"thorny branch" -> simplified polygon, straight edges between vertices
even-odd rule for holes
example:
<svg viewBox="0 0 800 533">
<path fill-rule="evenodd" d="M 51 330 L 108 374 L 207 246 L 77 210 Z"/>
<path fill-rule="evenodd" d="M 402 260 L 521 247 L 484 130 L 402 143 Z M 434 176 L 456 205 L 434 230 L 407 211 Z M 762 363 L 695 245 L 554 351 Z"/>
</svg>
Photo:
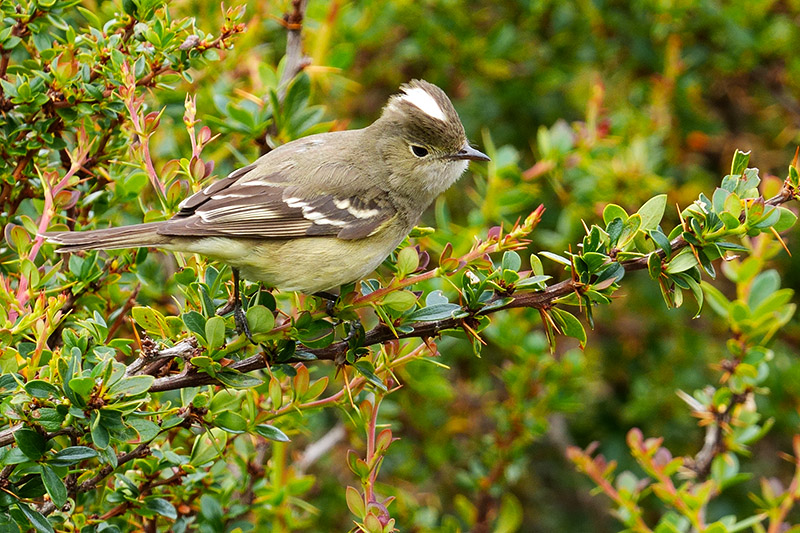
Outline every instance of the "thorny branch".
<svg viewBox="0 0 800 533">
<path fill-rule="evenodd" d="M 83 493 L 95 489 L 99 483 L 114 471 L 115 467 L 108 463 L 100 469 L 96 475 L 80 484 L 77 488 L 77 493 Z M 135 459 L 144 457 L 150 454 L 149 443 L 142 443 L 129 452 L 124 453 L 117 455 L 117 467 Z M 51 501 L 47 501 L 40 507 L 39 512 L 45 515 L 52 513 L 56 508 L 55 504 Z"/>
<path fill-rule="evenodd" d="M 287 29 L 287 35 L 286 58 L 285 67 L 280 80 L 278 93 L 279 101 L 283 101 L 288 83 L 310 63 L 310 58 L 303 54 L 302 43 L 302 26 L 308 1 L 306 0 L 292 0 L 292 7 L 293 9 L 291 13 L 287 13 L 284 18 L 284 24 Z"/>
<path fill-rule="evenodd" d="M 513 300 L 504 306 L 494 307 L 485 312 L 479 311 L 475 316 L 489 315 L 502 310 L 517 308 L 531 308 L 543 310 L 553 306 L 556 299 L 585 290 L 585 286 L 577 280 L 567 279 L 549 286 L 545 290 L 537 292 L 524 292 L 512 295 Z M 410 338 L 428 339 L 437 336 L 446 330 L 461 329 L 468 318 L 451 318 L 417 324 L 408 332 L 396 332 L 381 323 L 365 334 L 364 347 L 381 344 L 399 339 Z M 152 393 L 220 382 L 208 374 L 199 372 L 187 365 L 182 373 L 156 379 L 150 390 Z M 348 341 L 338 341 L 324 348 L 313 349 L 302 347 L 303 356 L 312 355 L 318 360 L 334 361 L 343 359 L 349 348 Z M 243 372 L 249 372 L 267 367 L 269 363 L 269 354 L 259 354 L 234 362 L 228 368 Z M 785 186 L 782 192 L 764 203 L 775 206 L 785 203 L 794 198 L 794 192 Z M 644 269 L 647 265 L 647 257 L 621 262 L 626 272 Z M 689 245 L 682 237 L 677 237 L 671 242 L 673 253 Z M 502 298 L 507 295 L 496 295 L 487 305 Z M 287 362 L 308 361 L 307 356 Z M 659 254 L 664 254 L 663 250 L 659 250 Z"/>
<path fill-rule="evenodd" d="M 310 63 L 310 58 L 303 53 L 302 40 L 302 27 L 308 0 L 292 0 L 292 11 L 285 14 L 281 22 L 287 30 L 287 40 L 284 69 L 278 84 L 278 101 L 283 104 L 289 83 Z M 262 155 L 271 150 L 269 138 L 277 134 L 274 121 L 264 134 L 259 136 L 256 140 Z"/>
</svg>

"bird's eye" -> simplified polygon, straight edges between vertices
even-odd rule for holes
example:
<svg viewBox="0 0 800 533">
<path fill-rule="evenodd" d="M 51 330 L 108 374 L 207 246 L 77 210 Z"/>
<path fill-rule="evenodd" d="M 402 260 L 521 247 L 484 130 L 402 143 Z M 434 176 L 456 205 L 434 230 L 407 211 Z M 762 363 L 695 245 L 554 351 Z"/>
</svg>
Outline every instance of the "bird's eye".
<svg viewBox="0 0 800 533">
<path fill-rule="evenodd" d="M 410 147 L 413 154 L 418 157 L 421 158 L 427 156 L 429 152 L 425 147 L 417 145 L 411 145 Z"/>
</svg>

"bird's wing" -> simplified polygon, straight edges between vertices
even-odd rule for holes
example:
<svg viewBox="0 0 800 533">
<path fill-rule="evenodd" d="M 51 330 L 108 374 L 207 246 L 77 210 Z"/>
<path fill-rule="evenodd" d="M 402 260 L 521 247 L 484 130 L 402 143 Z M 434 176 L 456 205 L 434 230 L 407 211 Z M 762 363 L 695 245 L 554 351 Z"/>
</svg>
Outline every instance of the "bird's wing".
<svg viewBox="0 0 800 533">
<path fill-rule="evenodd" d="M 168 236 L 191 237 L 221 236 L 272 239 L 312 236 L 335 236 L 342 239 L 357 239 L 370 236 L 397 213 L 384 191 L 377 188 L 363 189 L 351 196 L 321 193 L 309 190 L 301 185 L 289 185 L 280 172 L 260 177 L 252 171 L 258 167 L 254 164 L 241 168 L 191 196 L 182 202 L 180 211 L 160 228 L 159 233 Z M 345 171 L 340 168 L 319 169 L 328 174 Z"/>
</svg>

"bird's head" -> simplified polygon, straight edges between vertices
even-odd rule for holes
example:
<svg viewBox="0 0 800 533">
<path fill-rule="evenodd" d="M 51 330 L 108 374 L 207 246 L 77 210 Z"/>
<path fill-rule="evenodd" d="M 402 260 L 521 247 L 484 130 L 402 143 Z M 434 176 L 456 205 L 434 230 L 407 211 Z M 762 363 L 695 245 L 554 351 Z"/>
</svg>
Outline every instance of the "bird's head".
<svg viewBox="0 0 800 533">
<path fill-rule="evenodd" d="M 382 115 L 371 127 L 379 132 L 379 148 L 397 179 L 421 179 L 425 181 L 424 188 L 437 195 L 450 186 L 466 169 L 469 161 L 489 161 L 489 157 L 470 146 L 460 119 L 449 98 L 440 88 L 423 80 L 414 80 L 400 87 L 401 93 L 392 96 L 384 108 Z"/>
</svg>

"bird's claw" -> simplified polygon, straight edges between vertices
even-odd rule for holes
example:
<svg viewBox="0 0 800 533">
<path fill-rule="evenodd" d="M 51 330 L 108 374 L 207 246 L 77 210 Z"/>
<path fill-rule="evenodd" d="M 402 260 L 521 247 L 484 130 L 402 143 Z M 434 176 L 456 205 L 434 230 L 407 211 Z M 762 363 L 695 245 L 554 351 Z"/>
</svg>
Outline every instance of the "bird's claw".
<svg viewBox="0 0 800 533">
<path fill-rule="evenodd" d="M 239 289 L 239 272 L 237 268 L 232 268 L 232 274 L 234 287 L 232 296 L 225 305 L 217 311 L 217 315 L 223 316 L 233 311 L 235 327 L 238 334 L 246 336 L 250 343 L 257 345 L 259 344 L 253 338 L 247 320 L 246 315 L 243 309 Z"/>
<path fill-rule="evenodd" d="M 233 310 L 234 320 L 237 332 L 246 336 L 250 343 L 257 345 L 258 343 L 253 339 L 246 316 L 242 308 L 241 303 L 237 301 Z"/>
</svg>

